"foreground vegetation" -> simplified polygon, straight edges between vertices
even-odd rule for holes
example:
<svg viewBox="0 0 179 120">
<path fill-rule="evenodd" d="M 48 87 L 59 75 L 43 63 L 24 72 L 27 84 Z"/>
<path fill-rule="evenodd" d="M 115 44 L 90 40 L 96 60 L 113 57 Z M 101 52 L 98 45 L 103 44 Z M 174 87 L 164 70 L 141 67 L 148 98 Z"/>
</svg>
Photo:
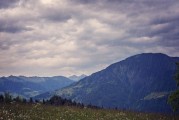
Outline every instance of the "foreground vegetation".
<svg viewBox="0 0 179 120">
<path fill-rule="evenodd" d="M 174 77 L 174 78 L 176 81 L 177 85 L 177 89 L 173 92 L 170 94 L 168 101 L 168 103 L 172 106 L 173 110 L 174 111 L 178 111 L 179 109 L 179 62 L 176 63 L 177 67 L 176 73 Z"/>
<path fill-rule="evenodd" d="M 70 100 L 64 99 L 58 96 L 53 96 L 48 100 L 39 101 L 37 100 L 33 100 L 32 98 L 28 99 L 30 100 L 22 98 L 18 96 L 16 97 L 11 96 L 9 93 L 5 93 L 2 95 L 0 95 L 0 120 L 179 120 L 179 116 L 159 114 L 145 113 L 134 112 L 104 109 L 100 108 L 96 106 L 88 105 L 84 105 L 80 103 L 76 103 L 76 102 Z"/>
<path fill-rule="evenodd" d="M 38 103 L 34 104 L 33 104 L 11 103 L 7 104 L 0 103 L 0 120 L 172 120 L 173 118 L 172 116 L 168 115 L 153 114 L 132 112 L 119 111 L 115 110 L 111 110 L 86 108 L 82 108 L 70 106 L 58 106 L 46 105 Z M 174 119 L 179 119 L 179 116 L 178 116 Z"/>
</svg>

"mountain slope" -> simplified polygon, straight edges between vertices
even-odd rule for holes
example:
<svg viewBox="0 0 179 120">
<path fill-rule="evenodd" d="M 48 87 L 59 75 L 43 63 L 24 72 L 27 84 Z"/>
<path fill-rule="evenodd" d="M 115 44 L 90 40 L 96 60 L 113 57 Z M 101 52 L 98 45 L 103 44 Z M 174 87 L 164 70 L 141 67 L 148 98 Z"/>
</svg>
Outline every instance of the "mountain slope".
<svg viewBox="0 0 179 120">
<path fill-rule="evenodd" d="M 32 97 L 43 93 L 49 91 L 53 91 L 53 90 L 62 88 L 67 86 L 74 82 L 74 81 L 71 80 L 67 78 L 62 76 L 48 77 L 34 77 L 16 76 L 11 76 L 7 77 L 1 77 L 0 80 L 0 92 L 7 92 L 7 91 L 15 95 L 20 95 L 24 97 Z"/>
<path fill-rule="evenodd" d="M 174 80 L 173 81 L 173 76 L 175 72 L 176 66 L 175 67 L 176 57 L 175 59 L 164 54 L 158 53 L 154 54 L 150 53 L 144 53 L 146 54 L 141 54 L 130 57 L 124 60 L 117 63 L 111 65 L 105 69 L 96 73 L 95 73 L 90 76 L 83 79 L 76 83 L 72 84 L 72 85 L 61 90 L 58 90 L 53 93 L 63 97 L 72 99 L 79 102 L 101 106 L 108 108 L 113 108 L 117 107 L 121 109 L 126 109 L 142 111 L 159 112 L 170 112 L 170 106 L 166 102 L 168 94 L 176 88 L 176 84 Z"/>
</svg>

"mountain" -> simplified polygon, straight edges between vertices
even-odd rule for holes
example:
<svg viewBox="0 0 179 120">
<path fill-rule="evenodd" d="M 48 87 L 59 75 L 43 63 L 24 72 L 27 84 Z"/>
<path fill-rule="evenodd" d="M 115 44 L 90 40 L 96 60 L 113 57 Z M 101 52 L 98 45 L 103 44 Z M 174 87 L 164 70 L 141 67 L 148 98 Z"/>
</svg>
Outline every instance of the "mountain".
<svg viewBox="0 0 179 120">
<path fill-rule="evenodd" d="M 71 80 L 63 76 L 46 77 L 29 77 L 19 76 L 22 78 L 27 81 L 29 81 L 39 84 L 45 88 L 47 92 L 48 91 L 53 91 L 53 90 L 62 88 L 67 86 L 73 83 L 74 81 Z"/>
<path fill-rule="evenodd" d="M 59 89 L 67 86 L 74 82 L 74 81 L 71 80 L 67 78 L 62 76 L 48 77 L 34 77 L 16 76 L 10 76 L 8 77 L 1 77 L 0 80 L 0 93 L 7 92 L 9 92 L 15 96 L 18 95 L 28 98 L 28 97 L 32 97 L 43 93 L 49 91 L 54 91 L 55 89 Z"/>
<path fill-rule="evenodd" d="M 139 54 L 128 58 L 119 62 L 115 63 L 111 65 L 105 69 L 95 73 L 69 86 L 62 89 L 57 90 L 52 93 L 69 99 L 70 99 L 87 104 L 97 105 L 98 106 L 102 106 L 106 108 L 116 108 L 123 109 L 140 111 L 149 112 L 171 112 L 171 108 L 167 103 L 167 98 L 170 92 L 176 89 L 176 84 L 174 79 L 173 81 L 173 76 L 175 73 L 176 67 L 175 63 L 179 58 L 173 58 L 161 53 L 142 53 L 144 54 Z"/>
<path fill-rule="evenodd" d="M 85 75 L 83 74 L 79 76 L 75 75 L 73 75 L 69 77 L 68 78 L 75 81 L 78 81 L 88 76 Z"/>
<path fill-rule="evenodd" d="M 46 89 L 42 86 L 39 84 L 34 83 L 29 81 L 25 81 L 25 80 L 19 77 L 14 76 L 11 76 L 7 77 L 1 77 L 0 80 L 0 92 L 2 93 L 7 92 L 11 92 L 9 93 L 13 94 L 13 96 L 19 95 L 25 97 L 29 97 L 37 95 L 43 92 L 44 91 L 46 91 Z"/>
</svg>

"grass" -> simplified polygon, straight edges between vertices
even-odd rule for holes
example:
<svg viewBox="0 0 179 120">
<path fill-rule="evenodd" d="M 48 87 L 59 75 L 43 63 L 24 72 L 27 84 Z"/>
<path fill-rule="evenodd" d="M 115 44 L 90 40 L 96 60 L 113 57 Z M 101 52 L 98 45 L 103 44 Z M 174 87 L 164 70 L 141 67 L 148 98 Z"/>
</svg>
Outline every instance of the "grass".
<svg viewBox="0 0 179 120">
<path fill-rule="evenodd" d="M 0 104 L 0 120 L 171 120 L 174 118 L 173 117 L 169 115 L 165 115 L 148 113 L 143 113 L 131 112 L 123 111 L 111 110 L 99 109 L 79 108 L 75 107 L 63 106 L 57 107 L 53 106 L 49 106 L 40 104 L 17 104 L 13 103 L 15 104 Z M 176 120 L 178 119 L 179 120 L 179 115 L 177 119 L 176 117 Z"/>
</svg>

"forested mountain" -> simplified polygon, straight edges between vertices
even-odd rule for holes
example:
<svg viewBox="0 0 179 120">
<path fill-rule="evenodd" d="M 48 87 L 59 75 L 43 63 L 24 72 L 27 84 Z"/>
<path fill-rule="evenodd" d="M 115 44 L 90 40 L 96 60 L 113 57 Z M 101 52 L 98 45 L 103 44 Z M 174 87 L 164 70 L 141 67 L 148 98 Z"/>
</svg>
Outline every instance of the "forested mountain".
<svg viewBox="0 0 179 120">
<path fill-rule="evenodd" d="M 102 106 L 106 108 L 115 108 L 133 110 L 141 111 L 158 112 L 171 112 L 170 106 L 167 103 L 167 98 L 169 93 L 175 89 L 176 89 L 176 84 L 174 79 L 173 81 L 173 76 L 175 72 L 176 68 L 175 62 L 179 59 L 177 57 L 173 58 L 161 53 L 146 53 L 142 54 L 139 54 L 128 58 L 119 62 L 115 63 L 111 65 L 105 69 L 95 73 L 63 89 L 56 90 L 53 94 L 54 94 L 70 99 L 87 104 L 97 105 L 98 106 Z"/>
</svg>

